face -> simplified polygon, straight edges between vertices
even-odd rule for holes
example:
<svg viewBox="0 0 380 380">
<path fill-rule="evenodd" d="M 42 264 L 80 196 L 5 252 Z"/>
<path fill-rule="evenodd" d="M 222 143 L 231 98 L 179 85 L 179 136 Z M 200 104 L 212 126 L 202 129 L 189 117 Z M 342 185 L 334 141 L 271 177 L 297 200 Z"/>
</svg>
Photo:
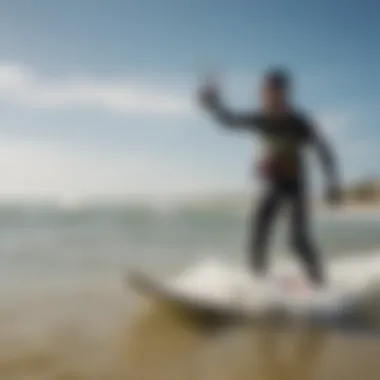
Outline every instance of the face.
<svg viewBox="0 0 380 380">
<path fill-rule="evenodd" d="M 283 111 L 287 106 L 288 95 L 286 89 L 276 87 L 269 85 L 264 85 L 262 88 L 261 99 L 263 108 L 269 111 Z"/>
</svg>

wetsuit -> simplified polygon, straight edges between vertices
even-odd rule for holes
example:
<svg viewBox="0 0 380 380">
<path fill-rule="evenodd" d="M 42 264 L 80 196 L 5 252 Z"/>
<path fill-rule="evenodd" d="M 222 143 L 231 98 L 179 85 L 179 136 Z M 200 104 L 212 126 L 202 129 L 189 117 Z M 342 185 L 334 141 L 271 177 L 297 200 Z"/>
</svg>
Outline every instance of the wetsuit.
<svg viewBox="0 0 380 380">
<path fill-rule="evenodd" d="M 304 164 L 304 154 L 305 148 L 311 145 L 316 147 L 325 170 L 331 188 L 337 183 L 334 160 L 330 150 L 307 117 L 295 111 L 290 111 L 282 117 L 271 116 L 261 112 L 237 115 L 232 113 L 225 109 L 220 102 L 215 99 L 206 105 L 208 110 L 225 126 L 235 129 L 242 129 L 260 134 L 266 148 L 266 154 L 261 161 L 259 167 L 260 174 L 264 177 L 266 187 L 258 204 L 257 212 L 252 215 L 249 244 L 250 261 L 253 269 L 257 274 L 264 274 L 267 268 L 267 243 L 275 216 L 286 201 L 291 205 L 291 230 L 290 243 L 306 270 L 311 281 L 317 284 L 322 284 L 325 278 L 319 255 L 312 239 L 309 226 L 309 219 L 307 181 Z"/>
</svg>

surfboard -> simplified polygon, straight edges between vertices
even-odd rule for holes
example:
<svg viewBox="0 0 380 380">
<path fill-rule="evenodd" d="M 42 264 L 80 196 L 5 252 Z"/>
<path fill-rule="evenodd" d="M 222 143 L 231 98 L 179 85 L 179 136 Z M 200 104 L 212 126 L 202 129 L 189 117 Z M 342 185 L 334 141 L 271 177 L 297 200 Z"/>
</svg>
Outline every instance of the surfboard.
<svg viewBox="0 0 380 380">
<path fill-rule="evenodd" d="M 228 317 L 247 321 L 252 320 L 264 322 L 274 321 L 321 324 L 341 324 L 351 320 L 359 292 L 344 287 L 332 286 L 322 290 L 312 289 L 307 282 L 298 276 L 286 274 L 273 276 L 267 279 L 255 279 L 248 270 L 214 263 L 197 266 L 171 278 L 160 279 L 142 272 L 134 271 L 127 272 L 127 283 L 135 291 L 153 300 L 166 303 L 186 311 L 193 312 L 208 313 L 222 317 Z"/>
<path fill-rule="evenodd" d="M 215 316 L 222 318 L 230 318 L 243 320 L 247 318 L 249 314 L 245 313 L 244 309 L 227 300 L 221 300 L 215 297 L 205 294 L 196 294 L 189 289 L 185 289 L 173 281 L 157 279 L 145 273 L 136 271 L 131 271 L 127 273 L 127 284 L 138 293 L 157 302 L 168 305 L 186 312 L 205 315 L 209 314 Z"/>
</svg>

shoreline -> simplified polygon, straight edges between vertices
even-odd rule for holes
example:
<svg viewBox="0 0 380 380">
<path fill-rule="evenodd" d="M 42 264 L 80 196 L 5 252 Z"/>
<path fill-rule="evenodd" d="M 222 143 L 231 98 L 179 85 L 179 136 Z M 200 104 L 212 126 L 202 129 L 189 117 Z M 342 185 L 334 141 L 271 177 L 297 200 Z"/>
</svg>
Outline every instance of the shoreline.
<svg viewBox="0 0 380 380">
<path fill-rule="evenodd" d="M 367 214 L 370 213 L 376 214 L 380 214 L 380 202 L 369 203 L 351 202 L 344 202 L 337 206 L 329 206 L 328 204 L 318 201 L 313 204 L 312 207 L 315 211 L 319 212 L 338 213 L 352 213 L 354 214 L 359 213 L 363 213 Z"/>
</svg>

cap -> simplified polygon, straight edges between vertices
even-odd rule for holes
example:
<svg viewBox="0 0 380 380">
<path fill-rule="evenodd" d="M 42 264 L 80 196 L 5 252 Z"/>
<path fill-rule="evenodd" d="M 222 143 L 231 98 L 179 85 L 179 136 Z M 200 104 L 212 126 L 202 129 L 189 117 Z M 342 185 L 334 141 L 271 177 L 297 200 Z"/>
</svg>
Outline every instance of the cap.
<svg viewBox="0 0 380 380">
<path fill-rule="evenodd" d="M 264 83 L 267 85 L 273 86 L 273 87 L 282 89 L 286 89 L 290 87 L 291 81 L 290 75 L 288 71 L 284 69 L 278 68 L 274 68 L 276 69 L 271 69 L 266 72 L 264 78 Z"/>
</svg>

